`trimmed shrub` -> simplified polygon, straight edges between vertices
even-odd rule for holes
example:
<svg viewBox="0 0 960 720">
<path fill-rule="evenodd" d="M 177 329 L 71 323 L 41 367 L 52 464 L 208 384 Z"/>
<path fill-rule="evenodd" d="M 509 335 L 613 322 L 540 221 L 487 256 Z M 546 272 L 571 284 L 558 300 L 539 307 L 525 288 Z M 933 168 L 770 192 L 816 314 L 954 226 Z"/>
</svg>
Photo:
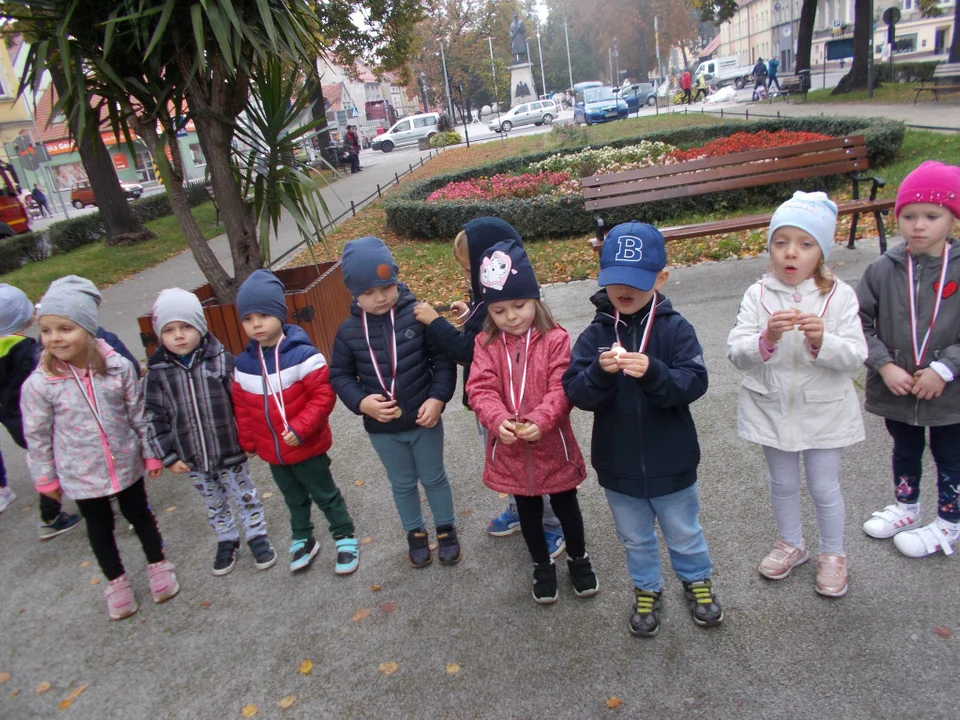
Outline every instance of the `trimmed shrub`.
<svg viewBox="0 0 960 720">
<path fill-rule="evenodd" d="M 939 64 L 937 61 L 925 61 L 899 62 L 895 61 L 891 72 L 890 62 L 879 62 L 875 64 L 879 82 L 897 82 L 904 83 L 931 82 L 935 71 Z"/>
<path fill-rule="evenodd" d="M 449 183 L 527 170 L 531 165 L 556 155 L 580 152 L 585 147 L 539 152 L 505 159 L 491 164 L 403 185 L 385 199 L 384 204 L 388 227 L 399 234 L 414 238 L 454 238 L 466 221 L 482 215 L 494 215 L 512 224 L 525 238 L 538 239 L 592 233 L 595 227 L 592 215 L 584 209 L 582 196 L 517 200 L 454 202 L 424 202 L 427 195 Z M 734 122 L 709 126 L 697 126 L 618 139 L 604 147 L 617 148 L 638 144 L 643 140 L 662 142 L 684 148 L 694 147 L 741 132 L 788 130 L 820 133 L 834 137 L 856 134 L 864 134 L 871 168 L 890 164 L 902 144 L 905 128 L 904 123 L 880 118 L 807 117 Z M 656 224 L 689 212 L 709 213 L 721 216 L 735 213 L 744 206 L 755 204 L 775 205 L 790 197 L 794 190 L 828 190 L 838 187 L 845 179 L 842 175 L 829 178 L 814 178 L 804 182 L 766 186 L 608 210 L 602 214 L 607 226 L 633 219 Z"/>
<path fill-rule="evenodd" d="M 53 255 L 66 253 L 83 246 L 97 241 L 104 233 L 99 212 L 95 211 L 89 214 L 50 224 L 44 233 Z"/>
<path fill-rule="evenodd" d="M 19 268 L 28 263 L 41 260 L 47 257 L 46 245 L 43 236 L 39 233 L 29 232 L 11 237 L 0 239 L 0 274 L 10 272 Z"/>
<path fill-rule="evenodd" d="M 172 210 L 169 201 L 165 192 L 143 197 L 136 200 L 132 200 L 129 204 L 135 216 L 143 223 L 172 214 Z"/>
<path fill-rule="evenodd" d="M 439 131 L 429 138 L 429 146 L 435 148 L 442 147 L 462 143 L 462 138 L 458 132 L 454 130 L 450 130 L 448 131 Z"/>
<path fill-rule="evenodd" d="M 551 137 L 557 146 L 563 148 L 574 147 L 581 148 L 587 145 L 588 141 L 588 136 L 585 130 L 576 123 L 571 122 L 554 124 L 551 130 Z"/>
</svg>

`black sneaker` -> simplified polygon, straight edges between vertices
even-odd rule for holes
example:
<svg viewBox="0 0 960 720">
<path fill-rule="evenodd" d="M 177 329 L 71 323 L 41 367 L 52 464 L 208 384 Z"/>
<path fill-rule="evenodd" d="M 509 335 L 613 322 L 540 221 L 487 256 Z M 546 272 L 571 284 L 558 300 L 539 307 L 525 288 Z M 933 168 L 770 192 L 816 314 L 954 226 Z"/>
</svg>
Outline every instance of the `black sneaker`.
<svg viewBox="0 0 960 720">
<path fill-rule="evenodd" d="M 432 563 L 432 554 L 429 545 L 427 531 L 422 527 L 408 532 L 407 536 L 409 548 L 409 561 L 412 567 L 417 568 L 423 568 Z"/>
<path fill-rule="evenodd" d="M 630 632 L 635 635 L 643 637 L 654 637 L 659 630 L 659 612 L 661 608 L 661 601 L 662 593 L 642 590 L 634 587 L 635 597 L 632 615 L 630 619 Z"/>
<path fill-rule="evenodd" d="M 240 545 L 239 541 L 222 541 L 218 543 L 213 570 L 214 576 L 222 576 L 228 574 L 234 569 L 240 550 Z"/>
<path fill-rule="evenodd" d="M 277 560 L 277 554 L 266 535 L 261 535 L 250 540 L 248 543 L 255 561 L 255 565 L 258 570 L 265 570 L 276 564 Z"/>
<path fill-rule="evenodd" d="M 67 532 L 76 526 L 80 520 L 79 514 L 69 514 L 65 512 L 61 512 L 51 523 L 38 522 L 38 528 L 39 540 L 44 541 L 51 539 Z"/>
<path fill-rule="evenodd" d="M 534 586 L 533 591 L 534 600 L 539 604 L 546 605 L 555 603 L 558 597 L 558 592 L 556 574 L 556 566 L 552 559 L 545 563 L 538 563 L 534 565 L 533 582 Z"/>
<path fill-rule="evenodd" d="M 453 525 L 437 526 L 438 556 L 439 562 L 444 565 L 455 565 L 461 560 L 462 556 L 461 547 L 459 543 L 456 529 Z"/>
<path fill-rule="evenodd" d="M 723 620 L 723 613 L 714 593 L 710 578 L 695 582 L 683 583 L 684 593 L 694 621 L 698 625 L 706 627 L 712 627 L 720 625 Z"/>
<path fill-rule="evenodd" d="M 579 597 L 590 597 L 596 595 L 599 590 L 599 584 L 588 555 L 580 558 L 567 558 L 567 566 L 574 589 L 575 594 Z"/>
</svg>

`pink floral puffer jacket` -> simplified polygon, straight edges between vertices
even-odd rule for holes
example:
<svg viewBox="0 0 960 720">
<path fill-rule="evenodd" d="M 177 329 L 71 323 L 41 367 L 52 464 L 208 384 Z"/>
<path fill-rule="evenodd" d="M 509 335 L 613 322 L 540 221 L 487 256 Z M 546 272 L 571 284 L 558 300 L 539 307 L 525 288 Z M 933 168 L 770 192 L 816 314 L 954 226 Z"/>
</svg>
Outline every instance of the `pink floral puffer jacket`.
<svg viewBox="0 0 960 720">
<path fill-rule="evenodd" d="M 162 467 L 146 443 L 147 425 L 144 419 L 144 403 L 140 381 L 130 363 L 101 340 L 98 344 L 106 359 L 106 376 L 81 374 L 79 386 L 70 370 L 63 376 L 46 375 L 41 365 L 26 380 L 21 391 L 21 407 L 31 475 L 38 492 L 45 493 L 60 488 L 67 497 L 76 500 L 113 495 L 130 486 L 143 476 L 146 458 L 150 468 Z M 105 435 L 84 395 L 99 405 Z"/>
</svg>

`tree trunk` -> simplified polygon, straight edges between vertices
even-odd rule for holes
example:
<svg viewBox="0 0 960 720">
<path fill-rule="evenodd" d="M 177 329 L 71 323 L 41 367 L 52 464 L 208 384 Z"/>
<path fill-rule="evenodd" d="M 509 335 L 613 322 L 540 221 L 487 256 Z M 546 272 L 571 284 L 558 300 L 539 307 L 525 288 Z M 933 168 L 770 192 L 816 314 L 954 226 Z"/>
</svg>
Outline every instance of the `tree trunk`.
<svg viewBox="0 0 960 720">
<path fill-rule="evenodd" d="M 815 24 L 817 5 L 817 0 L 803 0 L 797 32 L 797 45 L 794 72 L 811 69 L 812 37 Z"/>
<path fill-rule="evenodd" d="M 112 246 L 133 244 L 157 237 L 155 233 L 145 228 L 133 213 L 122 191 L 113 163 L 100 134 L 100 123 L 96 113 L 84 102 L 78 111 L 85 113 L 84 133 L 79 133 L 79 117 L 73 114 L 67 119 L 89 181 L 94 193 L 101 220 L 106 236 L 105 245 Z M 55 89 L 61 97 L 67 93 L 67 82 L 63 67 L 52 63 L 48 67 Z"/>
<path fill-rule="evenodd" d="M 637 77 L 632 80 L 637 83 L 644 82 L 649 82 L 648 54 L 646 36 L 647 30 L 645 24 L 638 27 L 638 44 L 639 58 L 637 70 Z"/>
<path fill-rule="evenodd" d="M 853 45 L 853 57 L 850 72 L 842 78 L 830 95 L 836 95 L 848 93 L 854 90 L 866 89 L 868 84 L 870 52 L 870 38 L 873 32 L 873 19 L 871 15 L 872 0 L 855 0 L 855 19 Z"/>
<path fill-rule="evenodd" d="M 953 63 L 960 62 L 960 2 L 955 0 L 954 5 L 955 5 L 952 41 L 948 62 Z"/>
</svg>

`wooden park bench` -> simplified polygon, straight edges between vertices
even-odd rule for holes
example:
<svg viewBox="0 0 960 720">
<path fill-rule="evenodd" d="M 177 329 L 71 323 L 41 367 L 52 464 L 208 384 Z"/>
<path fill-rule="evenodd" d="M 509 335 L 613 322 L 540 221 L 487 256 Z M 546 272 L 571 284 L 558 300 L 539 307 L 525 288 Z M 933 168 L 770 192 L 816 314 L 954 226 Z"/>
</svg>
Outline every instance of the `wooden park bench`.
<svg viewBox="0 0 960 720">
<path fill-rule="evenodd" d="M 811 86 L 810 75 L 809 71 L 798 74 L 780 76 L 778 75 L 777 79 L 781 87 L 781 91 L 773 92 L 768 87 L 768 102 L 772 102 L 775 97 L 779 96 L 784 97 L 785 102 L 789 102 L 791 95 L 798 94 L 802 94 L 804 101 L 806 101 L 808 92 Z"/>
<path fill-rule="evenodd" d="M 590 242 L 598 252 L 603 245 L 604 223 L 598 213 L 611 208 L 639 205 L 649 202 L 682 199 L 713 193 L 783 183 L 794 183 L 812 178 L 844 174 L 852 181 L 853 200 L 838 203 L 839 215 L 853 215 L 848 247 L 853 248 L 859 214 L 872 213 L 877 221 L 881 253 L 886 251 L 886 236 L 882 217 L 896 204 L 894 199 L 877 199 L 877 191 L 885 185 L 883 178 L 863 175 L 869 167 L 864 136 L 849 136 L 788 146 L 750 151 L 666 165 L 660 165 L 613 174 L 584 177 L 581 181 L 585 209 L 595 215 L 598 236 Z M 730 218 L 683 226 L 660 228 L 666 240 L 694 238 L 768 227 L 772 214 Z M 869 199 L 860 199 L 860 182 L 872 181 Z"/>
<path fill-rule="evenodd" d="M 929 92 L 933 94 L 936 101 L 939 102 L 939 93 L 944 92 L 955 92 L 960 91 L 960 63 L 943 63 L 938 66 L 935 71 L 933 77 L 933 85 L 928 86 L 921 82 L 921 87 L 915 88 L 916 92 L 914 103 L 916 105 L 921 93 L 925 92 Z"/>
</svg>

